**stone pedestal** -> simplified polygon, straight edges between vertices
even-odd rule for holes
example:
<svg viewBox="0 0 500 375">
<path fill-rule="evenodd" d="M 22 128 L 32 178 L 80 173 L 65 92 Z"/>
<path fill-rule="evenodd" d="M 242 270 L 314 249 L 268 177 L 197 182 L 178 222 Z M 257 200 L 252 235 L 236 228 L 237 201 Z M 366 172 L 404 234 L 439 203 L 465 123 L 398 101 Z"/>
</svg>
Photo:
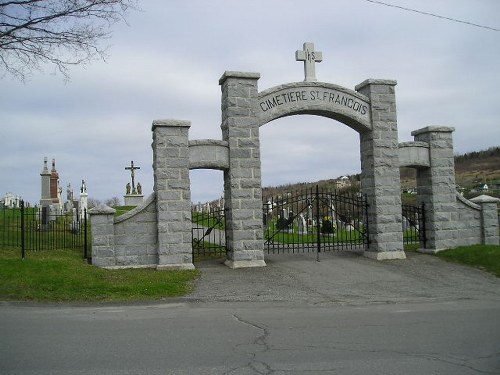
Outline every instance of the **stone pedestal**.
<svg viewBox="0 0 500 375">
<path fill-rule="evenodd" d="M 143 199 L 144 197 L 143 195 L 135 194 L 126 194 L 128 195 L 124 195 L 124 205 L 127 206 L 137 206 L 143 203 Z"/>
</svg>

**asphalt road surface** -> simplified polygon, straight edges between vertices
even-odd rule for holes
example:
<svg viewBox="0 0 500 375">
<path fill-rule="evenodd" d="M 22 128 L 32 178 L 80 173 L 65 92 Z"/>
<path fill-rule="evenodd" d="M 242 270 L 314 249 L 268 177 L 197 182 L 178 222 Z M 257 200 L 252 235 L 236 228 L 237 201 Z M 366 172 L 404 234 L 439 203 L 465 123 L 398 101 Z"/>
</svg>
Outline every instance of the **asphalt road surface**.
<svg viewBox="0 0 500 375">
<path fill-rule="evenodd" d="M 89 305 L 0 303 L 0 374 L 458 374 L 500 374 L 500 280 L 484 272 L 444 262 L 429 255 L 411 254 L 407 260 L 379 262 L 352 254 L 322 254 L 319 264 L 312 255 L 274 256 L 267 258 L 268 268 L 231 270 L 216 262 L 199 264 L 202 274 L 193 293 L 185 298 L 151 303 L 120 305 Z"/>
</svg>

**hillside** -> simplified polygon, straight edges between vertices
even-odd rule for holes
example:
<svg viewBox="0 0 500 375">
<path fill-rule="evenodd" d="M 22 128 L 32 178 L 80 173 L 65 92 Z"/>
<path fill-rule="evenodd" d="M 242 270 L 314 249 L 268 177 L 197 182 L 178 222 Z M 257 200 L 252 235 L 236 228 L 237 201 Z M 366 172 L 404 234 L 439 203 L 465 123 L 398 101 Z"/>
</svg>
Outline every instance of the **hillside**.
<svg viewBox="0 0 500 375">
<path fill-rule="evenodd" d="M 500 147 L 492 147 L 486 150 L 471 152 L 455 156 L 455 162 L 456 182 L 463 190 L 465 195 L 468 197 L 476 196 L 483 193 L 479 191 L 474 190 L 487 183 L 490 188 L 488 192 L 484 192 L 489 195 L 500 197 Z M 339 188 L 338 178 L 308 183 L 297 183 L 263 188 L 263 196 L 267 197 L 281 195 L 286 192 L 291 192 L 307 188 L 311 188 L 317 185 L 323 189 L 333 189 L 355 191 L 359 190 L 359 184 L 360 174 L 346 176 L 350 182 L 344 187 Z M 416 184 L 415 182 L 416 170 L 411 168 L 401 168 L 401 184 L 403 189 L 410 189 L 415 188 Z"/>
<path fill-rule="evenodd" d="M 466 188 L 470 188 L 478 184 L 500 184 L 500 147 L 493 147 L 484 151 L 467 153 L 463 155 L 459 155 L 455 157 L 455 163 L 456 179 L 458 184 Z"/>
</svg>

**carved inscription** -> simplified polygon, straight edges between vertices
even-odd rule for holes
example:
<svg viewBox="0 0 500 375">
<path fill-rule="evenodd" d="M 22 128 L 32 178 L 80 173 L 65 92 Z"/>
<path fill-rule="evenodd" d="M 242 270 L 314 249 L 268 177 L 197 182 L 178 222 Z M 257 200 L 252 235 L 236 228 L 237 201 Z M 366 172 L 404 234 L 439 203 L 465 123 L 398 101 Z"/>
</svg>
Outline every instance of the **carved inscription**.
<svg viewBox="0 0 500 375">
<path fill-rule="evenodd" d="M 363 116 L 368 114 L 369 107 L 366 102 L 354 96 L 336 90 L 320 88 L 320 89 L 288 90 L 263 97 L 259 104 L 259 106 L 262 112 L 266 112 L 282 106 L 289 106 L 293 107 L 294 103 L 304 102 L 308 102 L 308 104 L 324 104 L 342 108 L 353 111 Z"/>
</svg>

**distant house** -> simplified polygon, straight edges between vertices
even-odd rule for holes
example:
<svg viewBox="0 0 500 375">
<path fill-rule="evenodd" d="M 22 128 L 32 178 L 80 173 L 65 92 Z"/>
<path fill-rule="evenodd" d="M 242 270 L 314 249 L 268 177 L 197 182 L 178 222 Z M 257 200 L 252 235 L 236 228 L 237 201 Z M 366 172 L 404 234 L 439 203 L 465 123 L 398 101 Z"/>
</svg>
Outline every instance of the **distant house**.
<svg viewBox="0 0 500 375">
<path fill-rule="evenodd" d="M 342 176 L 340 177 L 334 181 L 335 187 L 337 189 L 339 189 L 351 186 L 351 184 L 350 179 L 346 176 Z"/>
<path fill-rule="evenodd" d="M 475 186 L 471 189 L 471 193 L 478 193 L 485 192 L 489 191 L 489 188 L 487 184 L 480 184 Z"/>
</svg>

